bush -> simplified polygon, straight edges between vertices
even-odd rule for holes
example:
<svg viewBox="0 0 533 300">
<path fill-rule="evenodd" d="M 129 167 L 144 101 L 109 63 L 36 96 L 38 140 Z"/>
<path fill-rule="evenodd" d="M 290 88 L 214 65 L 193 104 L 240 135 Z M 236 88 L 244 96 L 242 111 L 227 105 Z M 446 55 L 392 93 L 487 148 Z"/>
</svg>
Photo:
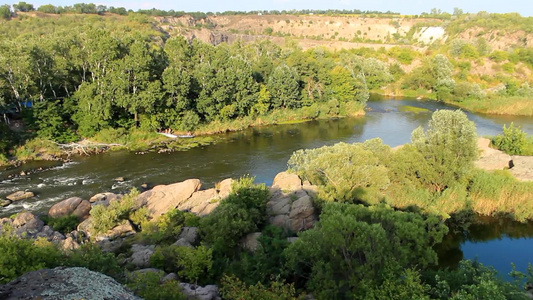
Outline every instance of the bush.
<svg viewBox="0 0 533 300">
<path fill-rule="evenodd" d="M 170 272 L 178 273 L 181 277 L 193 282 L 198 283 L 199 280 L 202 279 L 201 283 L 208 283 L 208 279 L 211 277 L 212 261 L 212 250 L 202 246 L 195 248 L 191 248 L 184 246 L 178 246 L 172 245 L 170 246 L 161 246 L 157 247 L 154 253 L 150 258 L 151 266 L 157 268 Z"/>
<path fill-rule="evenodd" d="M 268 196 L 268 191 L 264 185 L 254 185 L 252 177 L 244 177 L 237 181 L 233 186 L 233 192 L 225 199 L 221 203 L 215 211 L 200 221 L 200 230 L 205 242 L 209 244 L 215 251 L 232 256 L 234 253 L 233 249 L 247 233 L 260 231 L 266 220 L 266 204 Z"/>
<path fill-rule="evenodd" d="M 266 286 L 260 283 L 253 285 L 247 285 L 238 278 L 234 276 L 229 276 L 225 275 L 222 279 L 221 293 L 224 299 L 232 300 L 230 299 L 239 300 L 244 299 L 267 300 L 273 299 L 284 300 L 288 300 L 303 299 L 303 297 L 297 297 L 296 291 L 293 284 L 287 284 L 278 278 L 274 279 Z"/>
<path fill-rule="evenodd" d="M 125 285 L 134 291 L 135 294 L 147 300 L 183 300 L 187 299 L 182 293 L 178 282 L 174 280 L 166 281 L 162 283 L 163 272 L 157 273 L 147 272 L 145 273 L 134 273 L 129 278 L 129 282 Z"/>
<path fill-rule="evenodd" d="M 63 263 L 65 266 L 76 267 L 84 267 L 90 270 L 105 274 L 115 278 L 120 278 L 123 274 L 123 272 L 116 257 L 113 253 L 104 253 L 97 244 L 87 243 L 82 245 L 78 248 L 67 254 L 67 256 Z"/>
<path fill-rule="evenodd" d="M 424 217 L 416 213 L 400 212 L 384 205 L 368 207 L 342 203 L 328 203 L 325 207 L 319 223 L 313 229 L 300 233 L 300 238 L 289 246 L 285 252 L 288 260 L 287 264 L 296 278 L 307 281 L 307 287 L 315 297 L 323 299 L 372 299 L 371 295 L 385 283 L 398 283 L 405 274 L 405 268 L 424 268 L 437 263 L 437 255 L 431 246 L 441 242 L 448 229 L 439 218 L 432 216 Z"/>
<path fill-rule="evenodd" d="M 492 144 L 498 149 L 507 153 L 511 155 L 520 155 L 522 154 L 527 143 L 527 134 L 522 131 L 520 127 L 515 127 L 513 122 L 509 127 L 503 126 L 503 134 L 497 136 L 492 139 Z"/>
<path fill-rule="evenodd" d="M 185 213 L 177 209 L 172 209 L 157 219 L 149 222 L 147 221 L 142 222 L 141 225 L 142 230 L 140 234 L 141 238 L 145 241 L 150 244 L 159 244 L 167 242 L 173 243 L 181 231 L 182 227 L 185 222 L 185 216 L 189 213 Z"/>
<path fill-rule="evenodd" d="M 130 193 L 119 200 L 111 202 L 109 206 L 97 205 L 92 208 L 90 213 L 92 218 L 91 227 L 91 231 L 93 234 L 104 233 L 128 219 L 133 212 L 134 204 L 135 200 L 139 194 L 139 190 L 132 189 Z"/>
<path fill-rule="evenodd" d="M 69 233 L 77 228 L 77 227 L 79 223 L 78 217 L 74 215 L 70 215 L 66 216 L 57 218 L 53 218 L 48 216 L 43 216 L 42 219 L 46 224 L 50 226 L 56 231 L 58 231 L 64 234 Z"/>
<path fill-rule="evenodd" d="M 39 240 L 35 241 L 23 239 L 17 237 L 6 235 L 0 236 L 0 283 L 6 283 L 27 272 L 47 268 L 52 268 L 58 265 L 61 261 L 61 251 L 55 246 L 45 240 Z"/>
</svg>

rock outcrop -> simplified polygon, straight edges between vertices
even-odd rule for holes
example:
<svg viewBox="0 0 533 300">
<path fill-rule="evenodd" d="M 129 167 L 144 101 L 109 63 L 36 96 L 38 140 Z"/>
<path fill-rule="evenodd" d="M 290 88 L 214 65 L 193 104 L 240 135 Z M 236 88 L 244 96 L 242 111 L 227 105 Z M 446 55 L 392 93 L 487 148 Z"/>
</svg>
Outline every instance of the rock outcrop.
<svg viewBox="0 0 533 300">
<path fill-rule="evenodd" d="M 53 218 L 57 218 L 66 216 L 73 215 L 77 216 L 80 221 L 82 221 L 89 217 L 91 208 L 90 202 L 82 199 L 78 197 L 72 197 L 55 204 L 51 207 L 48 213 L 49 216 Z"/>
<path fill-rule="evenodd" d="M 140 268 L 146 268 L 150 266 L 150 258 L 154 252 L 155 248 L 155 245 L 149 245 L 133 244 L 131 248 L 132 254 L 128 262 L 134 265 L 135 267 Z"/>
<path fill-rule="evenodd" d="M 177 240 L 173 245 L 179 246 L 183 246 L 192 247 L 197 245 L 199 241 L 199 231 L 197 227 L 184 227 L 179 235 Z"/>
<path fill-rule="evenodd" d="M 183 294 L 189 299 L 208 300 L 220 300 L 221 298 L 218 292 L 218 287 L 215 285 L 208 285 L 204 287 L 188 283 L 178 283 L 181 289 Z"/>
<path fill-rule="evenodd" d="M 0 285 L 0 299 L 10 300 L 21 299 L 47 299 L 51 300 L 74 299 L 106 299 L 129 300 L 141 300 L 120 284 L 110 277 L 84 268 L 65 268 L 59 267 L 54 269 L 44 269 L 27 273 L 5 285 Z"/>
<path fill-rule="evenodd" d="M 269 201 L 267 204 L 267 212 L 269 216 L 269 222 L 274 225 L 282 228 L 290 232 L 298 232 L 312 228 L 317 219 L 313 205 L 312 198 L 316 195 L 317 187 L 311 185 L 307 182 L 303 184 L 301 180 L 297 175 L 286 172 L 282 172 L 275 176 L 271 189 Z"/>
<path fill-rule="evenodd" d="M 143 193 L 137 198 L 137 205 L 140 207 L 144 206 L 148 209 L 151 217 L 156 218 L 167 212 L 171 209 L 176 208 L 184 204 L 191 197 L 194 192 L 198 191 L 201 187 L 201 183 L 199 179 L 190 179 L 182 182 L 166 185 L 159 185 L 150 190 Z"/>
<path fill-rule="evenodd" d="M 480 150 L 480 157 L 475 163 L 476 167 L 487 171 L 508 169 L 513 176 L 519 180 L 526 181 L 533 181 L 533 156 L 511 156 L 497 149 L 490 148 L 490 140 L 486 138 L 478 138 L 478 147 Z"/>
<path fill-rule="evenodd" d="M 149 210 L 150 218 L 156 218 L 174 208 L 184 211 L 188 211 L 196 214 L 200 216 L 204 216 L 211 213 L 219 204 L 220 200 L 226 198 L 231 192 L 231 179 L 227 179 L 217 184 L 219 189 L 213 188 L 205 190 L 200 190 L 201 186 L 200 180 L 196 179 L 191 179 L 168 185 L 160 185 L 155 187 L 151 190 L 144 192 L 137 198 L 136 203 L 137 207 L 145 207 Z"/>
<path fill-rule="evenodd" d="M 27 199 L 35 196 L 33 192 L 25 191 L 18 191 L 16 192 L 11 194 L 7 196 L 6 195 L 6 199 L 15 202 L 13 201 L 17 201 Z"/>
<path fill-rule="evenodd" d="M 101 204 L 102 205 L 107 206 L 112 202 L 118 200 L 122 198 L 122 195 L 109 192 L 103 192 L 105 193 L 100 193 L 93 196 L 89 199 L 89 202 L 93 205 L 97 205 Z"/>
</svg>

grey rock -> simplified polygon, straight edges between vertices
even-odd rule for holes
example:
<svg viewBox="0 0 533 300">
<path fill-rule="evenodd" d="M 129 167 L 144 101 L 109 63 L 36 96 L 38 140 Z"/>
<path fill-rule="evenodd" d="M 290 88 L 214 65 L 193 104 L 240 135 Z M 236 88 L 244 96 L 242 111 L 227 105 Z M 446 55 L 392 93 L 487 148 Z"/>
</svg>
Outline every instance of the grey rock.
<svg viewBox="0 0 533 300">
<path fill-rule="evenodd" d="M 4 199 L 0 199 L 0 207 L 5 207 L 11 204 L 13 202 L 10 200 Z"/>
<path fill-rule="evenodd" d="M 261 235 L 262 235 L 261 232 L 254 232 L 256 233 L 251 233 L 245 236 L 242 242 L 242 247 L 252 252 L 255 252 L 259 246 L 259 242 L 258 240 Z"/>
<path fill-rule="evenodd" d="M 33 214 L 29 212 L 24 212 L 17 215 L 13 221 L 13 225 L 15 229 L 15 235 L 23 237 L 32 238 L 36 236 L 40 232 L 44 225 L 43 221 Z"/>
<path fill-rule="evenodd" d="M 18 191 L 16 192 L 11 194 L 7 196 L 6 197 L 7 200 L 16 201 L 17 201 L 34 197 L 34 193 L 33 192 L 25 191 Z"/>
<path fill-rule="evenodd" d="M 177 274 L 173 273 L 171 273 L 167 274 L 167 275 L 163 277 L 162 282 L 173 281 L 177 281 L 178 279 L 178 278 Z"/>
<path fill-rule="evenodd" d="M 180 283 L 179 285 L 182 290 L 183 294 L 189 298 L 201 300 L 217 300 L 221 299 L 218 291 L 218 287 L 215 285 L 208 285 L 204 287 L 198 286 L 193 284 L 185 283 Z"/>
<path fill-rule="evenodd" d="M 132 255 L 130 258 L 129 262 L 138 268 L 146 268 L 150 265 L 150 261 L 149 261 L 151 256 L 154 252 L 155 248 L 155 245 L 149 245 L 133 244 L 131 249 L 132 253 Z"/>
<path fill-rule="evenodd" d="M 118 200 L 122 198 L 122 195 L 109 192 L 103 192 L 105 193 L 100 193 L 93 196 L 89 199 L 89 202 L 92 203 L 106 203 L 106 206 L 110 203 L 114 201 Z"/>
<path fill-rule="evenodd" d="M 192 245 L 197 245 L 197 244 L 199 240 L 199 231 L 198 227 L 183 227 L 181 232 L 178 237 L 178 240 L 182 239 Z"/>
<path fill-rule="evenodd" d="M 44 269 L 27 273 L 5 285 L 0 285 L 0 299 L 10 300 L 21 299 L 45 299 L 52 300 L 75 299 L 106 299 L 129 300 L 141 300 L 112 278 L 100 273 L 94 272 L 84 268 L 67 268 L 59 267 L 54 269 Z"/>
</svg>

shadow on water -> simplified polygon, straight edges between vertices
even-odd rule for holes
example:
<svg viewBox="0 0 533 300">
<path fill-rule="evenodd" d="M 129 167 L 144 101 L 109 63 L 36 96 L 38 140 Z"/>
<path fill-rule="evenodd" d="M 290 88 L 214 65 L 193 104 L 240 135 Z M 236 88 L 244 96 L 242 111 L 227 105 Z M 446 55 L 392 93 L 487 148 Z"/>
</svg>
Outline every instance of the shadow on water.
<svg viewBox="0 0 533 300">
<path fill-rule="evenodd" d="M 504 278 L 511 279 L 506 275 L 512 270 L 511 263 L 514 263 L 519 271 L 526 272 L 528 264 L 533 262 L 533 257 L 530 250 L 533 248 L 533 222 L 522 223 L 515 221 L 508 217 L 501 216 L 497 217 L 478 216 L 472 215 L 468 229 L 450 223 L 450 232 L 436 248 L 439 258 L 439 267 L 448 267 L 453 268 L 457 267 L 460 260 L 465 259 L 476 259 L 480 262 L 486 265 L 492 265 Z"/>
</svg>

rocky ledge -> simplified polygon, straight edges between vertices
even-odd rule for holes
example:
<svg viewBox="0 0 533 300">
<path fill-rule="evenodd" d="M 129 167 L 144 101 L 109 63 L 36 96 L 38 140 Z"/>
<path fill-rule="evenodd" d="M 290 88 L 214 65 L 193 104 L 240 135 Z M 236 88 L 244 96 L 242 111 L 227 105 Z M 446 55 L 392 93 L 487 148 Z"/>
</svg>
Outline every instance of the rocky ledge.
<svg viewBox="0 0 533 300">
<path fill-rule="evenodd" d="M 14 280 L 5 285 L 0 285 L 0 299 L 12 300 L 19 299 L 48 299 L 52 300 L 73 299 L 101 299 L 136 300 L 141 299 L 110 277 L 87 269 L 78 267 L 68 268 L 59 267 L 54 269 L 45 269 L 29 272 Z"/>
</svg>

